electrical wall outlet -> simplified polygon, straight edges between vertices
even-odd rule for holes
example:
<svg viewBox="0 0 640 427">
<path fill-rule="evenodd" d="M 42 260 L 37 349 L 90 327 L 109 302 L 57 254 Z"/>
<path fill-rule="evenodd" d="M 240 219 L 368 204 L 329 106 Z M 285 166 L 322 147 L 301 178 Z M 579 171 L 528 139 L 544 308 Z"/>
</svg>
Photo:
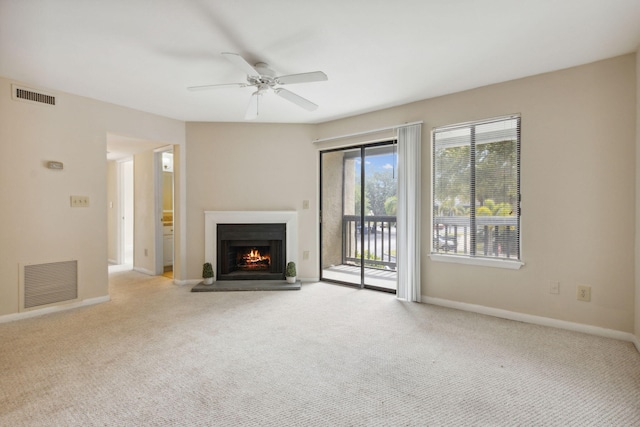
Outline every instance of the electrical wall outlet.
<svg viewBox="0 0 640 427">
<path fill-rule="evenodd" d="M 303 209 L 309 209 L 310 205 L 309 204 L 309 200 L 303 200 L 303 201 L 302 205 Z"/>
<path fill-rule="evenodd" d="M 559 294 L 560 292 L 560 283 L 556 281 L 551 281 L 549 284 L 549 293 L 554 294 Z"/>
<path fill-rule="evenodd" d="M 591 288 L 590 286 L 582 285 L 578 285 L 577 288 L 577 300 L 582 301 L 589 302 L 591 299 Z"/>
<path fill-rule="evenodd" d="M 71 207 L 89 207 L 89 197 L 87 196 L 76 196 L 72 195 L 71 197 L 70 195 L 70 203 Z"/>
</svg>

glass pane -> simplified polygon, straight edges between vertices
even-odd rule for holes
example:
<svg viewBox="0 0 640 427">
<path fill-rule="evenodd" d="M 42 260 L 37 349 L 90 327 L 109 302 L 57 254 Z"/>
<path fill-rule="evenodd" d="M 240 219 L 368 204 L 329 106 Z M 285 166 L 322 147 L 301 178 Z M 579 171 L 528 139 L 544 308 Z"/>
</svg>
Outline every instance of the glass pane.
<svg viewBox="0 0 640 427">
<path fill-rule="evenodd" d="M 471 236 L 469 232 L 471 200 L 470 192 L 471 184 L 471 161 L 470 157 L 471 129 L 467 128 L 457 129 L 434 133 L 434 186 L 433 219 L 433 252 L 440 253 L 452 253 L 469 254 L 471 247 Z"/>
<path fill-rule="evenodd" d="M 397 200 L 397 153 L 394 145 L 384 145 L 386 146 L 367 147 L 365 151 L 364 164 L 365 175 L 364 192 L 365 213 L 363 233 L 364 241 L 358 240 L 358 253 L 363 259 L 365 269 L 364 284 L 368 286 L 395 290 L 397 286 L 396 255 L 396 222 Z"/>
<path fill-rule="evenodd" d="M 322 278 L 360 285 L 361 281 L 361 264 L 358 252 L 357 239 L 360 235 L 356 228 L 360 225 L 360 207 L 361 201 L 360 180 L 362 163 L 360 154 L 361 150 L 357 149 L 322 153 L 322 220 L 321 224 L 322 238 Z"/>
<path fill-rule="evenodd" d="M 518 194 L 517 120 L 513 119 L 480 125 L 476 126 L 475 187 L 476 194 L 477 237 L 476 244 L 477 255 L 504 258 L 512 258 L 517 259 L 519 255 L 517 229 Z"/>
</svg>

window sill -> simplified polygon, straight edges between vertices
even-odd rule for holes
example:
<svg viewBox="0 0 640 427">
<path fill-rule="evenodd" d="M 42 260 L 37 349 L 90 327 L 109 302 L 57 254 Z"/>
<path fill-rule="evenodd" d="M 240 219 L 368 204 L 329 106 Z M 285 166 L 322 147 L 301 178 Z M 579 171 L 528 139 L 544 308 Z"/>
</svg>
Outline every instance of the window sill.
<svg viewBox="0 0 640 427">
<path fill-rule="evenodd" d="M 522 261 L 510 261 L 498 259 L 478 258 L 463 256 L 452 255 L 430 254 L 431 261 L 442 262 L 472 265 L 516 270 L 521 268 L 524 264 Z"/>
</svg>

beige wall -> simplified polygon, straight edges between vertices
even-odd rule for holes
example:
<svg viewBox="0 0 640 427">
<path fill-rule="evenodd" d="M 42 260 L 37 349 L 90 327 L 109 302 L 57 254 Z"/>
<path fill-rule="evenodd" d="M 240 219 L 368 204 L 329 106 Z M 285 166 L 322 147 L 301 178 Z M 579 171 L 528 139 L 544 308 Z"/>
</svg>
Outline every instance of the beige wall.
<svg viewBox="0 0 640 427">
<path fill-rule="evenodd" d="M 293 125 L 229 123 L 187 123 L 186 179 L 188 184 L 187 199 L 187 278 L 194 279 L 200 278 L 204 259 L 204 210 L 296 210 L 298 214 L 299 251 L 297 269 L 299 278 L 318 278 L 317 262 L 318 234 L 317 218 L 318 154 L 311 143 L 312 125 Z M 303 200 L 309 200 L 309 209 L 302 209 Z M 309 260 L 303 260 L 303 251 L 310 251 Z"/>
<path fill-rule="evenodd" d="M 422 296 L 449 300 L 631 332 L 634 328 L 634 235 L 636 217 L 634 212 L 636 79 L 634 55 L 627 55 L 587 65 L 490 86 L 320 125 L 315 129 L 318 137 L 332 136 L 419 120 L 423 120 L 422 181 L 423 194 L 422 215 Z M 428 256 L 430 244 L 431 169 L 430 131 L 434 127 L 511 114 L 522 114 L 522 258 L 526 265 L 517 271 L 430 261 Z M 575 294 L 578 283 L 592 286 L 592 301 L 588 303 L 576 301 Z M 550 280 L 560 281 L 560 295 L 549 294 Z"/>
<path fill-rule="evenodd" d="M 110 104 L 49 90 L 56 98 L 56 107 L 11 100 L 11 80 L 0 77 L 0 156 L 5 162 L 0 171 L 0 196 L 4 206 L 0 214 L 1 239 L 0 274 L 0 316 L 19 312 L 19 265 L 26 263 L 39 263 L 73 259 L 78 260 L 79 300 L 107 296 L 107 260 L 108 254 L 107 229 L 107 175 L 106 144 L 107 132 L 179 144 L 184 144 L 184 123 Z M 86 208 L 70 208 L 70 195 L 81 195 L 90 197 L 90 206 Z M 64 163 L 64 171 L 53 171 L 46 168 L 45 161 L 56 160 Z"/>
</svg>

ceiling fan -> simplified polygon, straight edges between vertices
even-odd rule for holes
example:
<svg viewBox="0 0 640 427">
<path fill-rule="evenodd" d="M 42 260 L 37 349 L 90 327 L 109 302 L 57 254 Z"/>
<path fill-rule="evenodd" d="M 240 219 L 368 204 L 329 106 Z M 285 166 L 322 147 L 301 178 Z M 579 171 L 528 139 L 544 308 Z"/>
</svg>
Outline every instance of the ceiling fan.
<svg viewBox="0 0 640 427">
<path fill-rule="evenodd" d="M 225 52 L 221 54 L 228 60 L 242 70 L 247 74 L 246 83 L 238 83 L 218 84 L 188 87 L 188 90 L 194 91 L 205 90 L 228 87 L 247 87 L 251 86 L 257 89 L 251 96 L 249 104 L 245 116 L 247 120 L 255 119 L 259 113 L 259 101 L 262 94 L 270 89 L 277 95 L 309 111 L 313 111 L 317 109 L 318 105 L 286 89 L 275 86 L 324 81 L 329 80 L 323 71 L 318 71 L 280 76 L 276 76 L 275 72 L 269 68 L 268 64 L 260 62 L 252 66 L 241 56 L 234 53 Z"/>
</svg>

